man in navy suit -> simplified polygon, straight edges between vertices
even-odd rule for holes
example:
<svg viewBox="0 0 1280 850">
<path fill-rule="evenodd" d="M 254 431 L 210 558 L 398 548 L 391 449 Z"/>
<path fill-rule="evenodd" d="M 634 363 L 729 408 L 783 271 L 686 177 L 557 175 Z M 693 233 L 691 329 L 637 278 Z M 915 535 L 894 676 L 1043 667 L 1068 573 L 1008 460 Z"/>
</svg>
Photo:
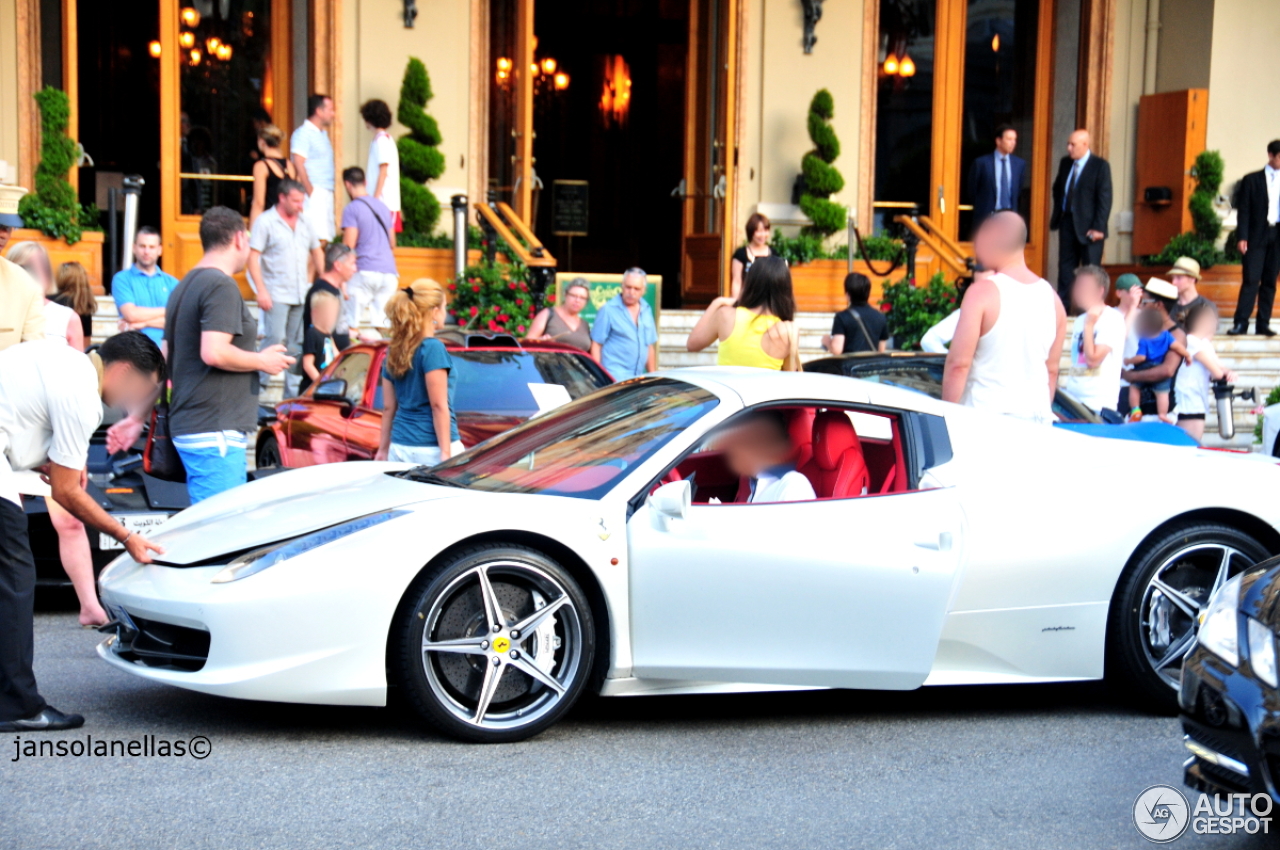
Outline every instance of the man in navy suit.
<svg viewBox="0 0 1280 850">
<path fill-rule="evenodd" d="M 1280 140 L 1274 140 L 1267 147 L 1268 161 L 1263 170 L 1245 175 L 1240 181 L 1235 202 L 1237 213 L 1237 246 L 1243 257 L 1242 282 L 1232 329 L 1227 332 L 1233 336 L 1247 333 L 1247 326 L 1256 301 L 1258 308 L 1255 327 L 1256 334 L 1269 337 L 1277 335 L 1269 328 L 1278 275 L 1280 275 Z"/>
<path fill-rule="evenodd" d="M 1026 170 L 1026 161 L 1014 154 L 1018 138 L 1017 130 L 1005 123 L 996 129 L 994 152 L 978 157 L 973 162 L 969 172 L 968 183 L 973 209 L 973 225 L 974 233 L 984 219 L 994 212 L 1007 209 L 1017 210 Z"/>
<path fill-rule="evenodd" d="M 1057 284 L 1064 306 L 1071 308 L 1071 291 L 1076 269 L 1082 265 L 1100 265 L 1112 204 L 1112 181 L 1109 163 L 1090 151 L 1090 134 L 1079 128 L 1070 135 L 1067 146 L 1067 156 L 1063 157 L 1052 189 L 1053 207 L 1049 229 L 1059 231 L 1059 272 Z"/>
</svg>

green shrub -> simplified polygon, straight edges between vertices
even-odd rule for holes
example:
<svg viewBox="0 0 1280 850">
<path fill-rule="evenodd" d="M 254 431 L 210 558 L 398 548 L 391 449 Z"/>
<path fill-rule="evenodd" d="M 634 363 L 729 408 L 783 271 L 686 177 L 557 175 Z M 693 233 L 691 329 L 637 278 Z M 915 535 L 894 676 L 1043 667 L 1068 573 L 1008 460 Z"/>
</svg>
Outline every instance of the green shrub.
<svg viewBox="0 0 1280 850">
<path fill-rule="evenodd" d="M 1221 233 L 1221 223 L 1214 209 L 1213 205 L 1221 186 L 1224 173 L 1224 161 L 1217 151 L 1205 150 L 1196 157 L 1191 173 L 1196 182 L 1196 186 L 1188 200 L 1188 207 L 1193 223 L 1193 231 L 1175 236 L 1159 254 L 1145 258 L 1144 263 L 1148 265 L 1170 265 L 1180 256 L 1194 257 L 1204 270 L 1227 259 L 1223 252 L 1216 250 L 1215 243 Z"/>
<path fill-rule="evenodd" d="M 1280 386 L 1272 389 L 1263 402 L 1259 406 L 1259 410 L 1264 409 L 1269 406 L 1280 403 Z M 1263 417 L 1258 415 L 1254 431 L 1254 443 L 1260 443 L 1263 435 Z M 1265 447 L 1263 450 L 1270 454 L 1271 447 Z"/>
<path fill-rule="evenodd" d="M 833 99 L 829 91 L 822 89 L 815 94 L 811 102 L 807 118 L 807 129 L 815 148 L 803 156 L 801 166 L 805 187 L 800 199 L 800 208 L 812 222 L 803 229 L 804 235 L 822 238 L 844 229 L 847 215 L 845 208 L 829 198 L 844 187 L 844 177 L 830 164 L 840 155 L 840 143 L 830 123 L 834 113 Z"/>
<path fill-rule="evenodd" d="M 426 234 L 405 232 L 397 235 L 397 246 L 413 248 L 425 248 L 452 249 L 454 245 L 452 232 Z M 467 230 L 467 249 L 478 249 L 482 247 L 483 234 L 479 227 L 470 224 Z"/>
<path fill-rule="evenodd" d="M 466 267 L 461 277 L 452 280 L 448 287 L 450 294 L 449 312 L 463 329 L 468 329 L 525 335 L 533 317 L 533 298 L 529 290 L 527 267 L 521 264 L 483 263 Z M 548 304 L 555 299 L 551 295 Z"/>
<path fill-rule="evenodd" d="M 917 350 L 923 334 L 957 308 L 957 290 L 939 271 L 924 286 L 916 286 L 912 280 L 905 277 L 897 282 L 884 282 L 880 308 L 885 314 L 895 348 L 901 350 Z"/>
<path fill-rule="evenodd" d="M 441 210 L 439 201 L 424 184 L 430 180 L 437 179 L 444 172 L 445 162 L 443 155 L 437 148 L 441 141 L 441 134 L 436 120 L 426 113 L 425 109 L 433 94 L 425 65 L 418 58 L 410 58 L 403 77 L 397 109 L 397 121 L 409 129 L 408 133 L 396 141 L 401 170 L 401 207 L 405 234 L 431 235 L 439 219 Z"/>
<path fill-rule="evenodd" d="M 1174 236 L 1160 253 L 1142 258 L 1142 264 L 1150 266 L 1171 266 L 1181 256 L 1191 257 L 1199 263 L 1202 269 L 1207 269 L 1224 261 L 1224 254 L 1216 248 L 1214 242 L 1206 240 L 1196 233 L 1190 232 Z"/>
<path fill-rule="evenodd" d="M 35 171 L 35 192 L 22 197 L 19 206 L 19 213 L 26 227 L 39 230 L 51 239 L 63 238 L 69 245 L 78 242 L 84 230 L 99 230 L 97 207 L 82 207 L 67 177 L 72 167 L 76 165 L 79 154 L 76 142 L 67 135 L 70 112 L 69 98 L 64 91 L 51 87 L 47 87 L 34 95 L 40 113 L 41 127 L 41 159 Z"/>
<path fill-rule="evenodd" d="M 825 259 L 821 237 L 809 235 L 803 233 L 795 237 L 787 237 L 779 230 L 774 230 L 770 243 L 771 253 L 785 260 L 789 266 L 802 265 L 817 259 Z"/>
</svg>

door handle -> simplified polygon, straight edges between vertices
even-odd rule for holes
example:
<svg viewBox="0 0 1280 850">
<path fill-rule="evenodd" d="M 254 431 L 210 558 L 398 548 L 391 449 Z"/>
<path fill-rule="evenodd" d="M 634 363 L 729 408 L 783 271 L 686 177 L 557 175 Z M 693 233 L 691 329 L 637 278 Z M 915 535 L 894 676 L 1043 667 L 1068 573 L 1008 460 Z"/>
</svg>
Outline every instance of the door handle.
<svg viewBox="0 0 1280 850">
<path fill-rule="evenodd" d="M 934 539 L 922 540 L 917 540 L 914 545 L 919 548 L 935 551 L 950 551 L 953 546 L 953 537 L 951 532 L 941 532 Z"/>
<path fill-rule="evenodd" d="M 687 197 L 687 180 L 682 178 L 677 186 L 670 193 L 671 197 L 683 199 Z"/>
<path fill-rule="evenodd" d="M 939 185 L 937 188 L 937 194 L 939 213 L 945 215 L 946 209 L 945 189 L 944 185 Z"/>
<path fill-rule="evenodd" d="M 713 197 L 717 199 L 724 199 L 727 192 L 727 181 L 726 176 L 722 174 L 716 184 L 713 190 Z"/>
</svg>

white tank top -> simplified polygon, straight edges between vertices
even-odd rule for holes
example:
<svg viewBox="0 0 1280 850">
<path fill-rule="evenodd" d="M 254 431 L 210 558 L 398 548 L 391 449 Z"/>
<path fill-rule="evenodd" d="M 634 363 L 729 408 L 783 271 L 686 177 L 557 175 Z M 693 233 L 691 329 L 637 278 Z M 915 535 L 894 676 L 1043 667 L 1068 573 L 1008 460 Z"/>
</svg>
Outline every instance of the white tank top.
<svg viewBox="0 0 1280 850">
<path fill-rule="evenodd" d="M 59 340 L 68 345 L 67 330 L 72 318 L 79 322 L 78 315 L 71 309 L 47 299 L 43 305 L 46 322 L 46 338 Z"/>
<path fill-rule="evenodd" d="M 1000 293 L 1000 307 L 996 322 L 979 340 L 961 401 L 965 405 L 1047 424 L 1053 421 L 1049 392 L 1047 363 L 1056 334 L 1056 294 L 1048 282 L 1040 278 L 1029 284 L 1019 282 L 1004 274 L 998 272 L 990 278 Z"/>
</svg>

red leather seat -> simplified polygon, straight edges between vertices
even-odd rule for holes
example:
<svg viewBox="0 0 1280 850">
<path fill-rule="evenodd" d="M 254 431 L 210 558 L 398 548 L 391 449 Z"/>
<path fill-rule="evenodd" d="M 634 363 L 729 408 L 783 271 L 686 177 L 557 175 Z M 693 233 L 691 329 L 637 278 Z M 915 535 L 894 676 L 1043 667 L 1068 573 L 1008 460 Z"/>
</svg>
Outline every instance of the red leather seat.
<svg viewBox="0 0 1280 850">
<path fill-rule="evenodd" d="M 800 468 L 813 485 L 818 498 L 845 498 L 859 496 L 867 492 L 869 477 L 859 438 L 849 416 L 842 411 L 822 411 L 815 416 L 812 434 L 812 460 Z"/>
<path fill-rule="evenodd" d="M 815 408 L 807 407 L 795 409 L 790 412 L 788 427 L 790 437 L 794 452 L 792 461 L 798 469 L 811 462 L 813 455 L 813 425 L 815 417 Z"/>
</svg>

